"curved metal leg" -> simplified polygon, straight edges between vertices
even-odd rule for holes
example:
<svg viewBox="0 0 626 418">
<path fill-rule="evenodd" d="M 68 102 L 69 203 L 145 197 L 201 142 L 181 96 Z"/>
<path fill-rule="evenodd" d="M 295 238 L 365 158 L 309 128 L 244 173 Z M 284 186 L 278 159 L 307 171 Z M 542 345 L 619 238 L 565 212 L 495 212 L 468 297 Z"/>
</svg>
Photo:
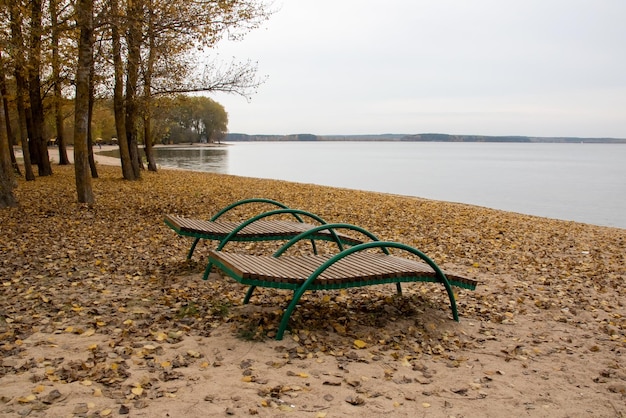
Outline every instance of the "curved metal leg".
<svg viewBox="0 0 626 418">
<path fill-rule="evenodd" d="M 248 303 L 253 293 L 257 286 L 253 285 L 249 287 L 249 288 L 244 299 L 243 303 L 246 304 Z"/>
<path fill-rule="evenodd" d="M 295 292 L 293 297 L 286 309 L 282 317 L 275 340 L 282 340 L 283 336 L 288 324 L 291 315 L 295 309 L 297 305 L 299 300 L 306 290 L 308 286 L 303 285 Z"/>
<path fill-rule="evenodd" d="M 208 279 L 210 272 L 212 268 L 213 263 L 210 261 L 209 261 L 206 268 L 205 269 L 202 279 L 206 281 Z"/>
<path fill-rule="evenodd" d="M 452 312 L 453 318 L 456 322 L 459 322 L 458 312 L 457 310 L 454 293 L 451 286 L 446 278 L 443 282 L 443 284 L 448 294 L 449 299 Z"/>
<path fill-rule="evenodd" d="M 200 240 L 200 238 L 195 238 L 195 239 L 188 253 L 187 258 L 187 259 L 191 259 L 192 256 L 198 243 Z"/>
</svg>

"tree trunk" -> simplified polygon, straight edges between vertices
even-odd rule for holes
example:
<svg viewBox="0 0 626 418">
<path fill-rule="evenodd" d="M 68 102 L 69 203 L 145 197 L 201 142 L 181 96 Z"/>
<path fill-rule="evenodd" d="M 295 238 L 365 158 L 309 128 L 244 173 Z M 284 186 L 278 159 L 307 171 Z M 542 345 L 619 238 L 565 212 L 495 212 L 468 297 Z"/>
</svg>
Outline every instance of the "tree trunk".
<svg viewBox="0 0 626 418">
<path fill-rule="evenodd" d="M 143 6 L 141 0 L 128 1 L 127 14 L 129 25 L 126 35 L 128 51 L 127 60 L 126 89 L 125 106 L 126 110 L 125 119 L 126 134 L 128 143 L 133 171 L 136 179 L 140 179 L 140 156 L 138 150 L 138 144 L 137 117 L 138 113 L 137 98 L 137 88 L 139 72 L 140 52 L 140 48 L 142 39 L 141 26 L 141 17 L 143 13 Z"/>
<path fill-rule="evenodd" d="M 28 135 L 25 98 L 26 94 L 25 79 L 24 75 L 25 69 L 24 54 L 18 54 L 14 57 L 15 63 L 14 75 L 16 86 L 16 106 L 18 115 L 19 127 L 19 131 L 24 163 L 25 177 L 26 181 L 31 181 L 35 180 L 30 157 Z M 16 50 L 24 50 L 24 44 L 21 26 L 22 26 L 21 14 L 14 7 L 10 7 L 11 33 L 12 41 Z"/>
<path fill-rule="evenodd" d="M 41 0 L 31 0 L 31 41 L 29 51 L 29 80 L 28 85 L 32 123 L 32 134 L 31 138 L 37 150 L 37 159 L 39 175 L 44 176 L 52 175 L 52 171 L 47 146 L 47 140 L 43 137 L 44 117 L 43 103 L 41 95 L 41 82 L 40 78 L 41 58 L 42 4 Z"/>
<path fill-rule="evenodd" d="M 144 149 L 148 164 L 148 171 L 157 172 L 157 167 L 153 149 L 152 132 L 152 127 L 151 123 L 152 119 L 152 97 L 151 93 L 152 85 L 152 76 L 154 68 L 155 56 L 155 46 L 153 28 L 154 18 L 153 9 L 153 5 L 149 2 L 147 9 L 149 15 L 148 26 L 149 48 L 147 62 L 145 66 L 144 83 L 144 116 L 143 120 L 144 132 Z"/>
<path fill-rule="evenodd" d="M 94 64 L 94 60 L 92 59 L 89 76 L 89 94 L 88 117 L 88 130 L 87 137 L 89 164 L 92 178 L 99 178 L 98 173 L 93 151 L 92 123 L 94 102 L 94 77 L 95 71 Z"/>
<path fill-rule="evenodd" d="M 27 181 L 31 181 L 35 180 L 35 176 L 32 167 L 30 156 L 26 112 L 24 97 L 26 93 L 23 85 L 24 81 L 21 75 L 18 75 L 19 70 L 16 70 L 16 74 L 15 76 L 17 89 L 16 100 L 16 105 L 18 114 L 20 137 L 23 157 L 25 174 L 25 178 Z"/>
<path fill-rule="evenodd" d="M 62 107 L 63 102 L 62 93 L 62 85 L 60 77 L 59 40 L 59 31 L 57 15 L 57 0 L 50 0 L 49 4 L 52 28 L 52 33 L 51 37 L 52 45 L 52 74 L 54 86 L 54 100 L 56 135 L 56 142 L 59 154 L 59 165 L 66 165 L 70 164 L 67 152 L 64 135 L 64 121 Z"/>
<path fill-rule="evenodd" d="M 13 170 L 9 153 L 10 144 L 8 138 L 5 133 L 5 129 L 2 125 L 8 121 L 5 121 L 4 112 L 0 112 L 0 208 L 17 206 L 17 201 L 13 192 L 17 184 L 13 174 Z"/>
<path fill-rule="evenodd" d="M 111 29 L 114 70 L 114 91 L 113 98 L 115 122 L 123 176 L 127 180 L 135 180 L 136 178 L 133 171 L 126 133 L 125 126 L 125 114 L 123 92 L 123 63 L 121 49 L 121 34 L 120 36 L 121 23 L 119 17 L 119 9 L 118 0 L 111 0 L 110 3 L 112 19 L 112 25 Z"/>
<path fill-rule="evenodd" d="M 9 103 L 7 97 L 7 92 L 5 76 L 5 72 L 0 70 L 0 94 L 2 97 L 2 101 L 4 116 L 6 131 L 6 135 L 8 140 L 10 157 L 14 172 L 21 177 L 21 172 L 18 164 L 16 159 L 13 147 L 14 143 L 13 138 L 13 132 L 11 127 L 10 118 L 10 114 Z M 2 62 L 2 57 L 0 52 L 0 69 L 6 68 Z"/>
<path fill-rule="evenodd" d="M 89 118 L 89 93 L 90 71 L 93 59 L 93 0 L 77 0 L 77 26 L 80 30 L 78 53 L 78 66 L 76 76 L 75 115 L 74 152 L 75 175 L 78 199 L 80 203 L 93 204 L 95 200 L 92 189 L 91 180 L 88 169 L 87 143 Z"/>
</svg>

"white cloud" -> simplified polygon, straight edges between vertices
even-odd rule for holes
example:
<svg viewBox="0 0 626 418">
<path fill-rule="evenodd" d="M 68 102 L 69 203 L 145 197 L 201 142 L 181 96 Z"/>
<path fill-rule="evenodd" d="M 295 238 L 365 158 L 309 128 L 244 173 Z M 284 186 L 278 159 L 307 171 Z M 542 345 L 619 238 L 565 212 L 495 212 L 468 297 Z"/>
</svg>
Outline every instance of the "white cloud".
<svg viewBox="0 0 626 418">
<path fill-rule="evenodd" d="M 626 13 L 626 3 L 621 0 L 528 0 L 524 1 L 480 0 L 394 0 L 390 1 L 328 0 L 284 0 L 281 10 L 260 29 L 252 32 L 242 42 L 221 44 L 216 51 L 223 55 L 259 61 L 259 73 L 270 76 L 249 104 L 243 98 L 220 95 L 215 96 L 229 111 L 231 132 L 287 134 L 302 132 L 329 134 L 438 132 L 494 135 L 583 136 L 626 137 L 626 26 L 621 22 Z"/>
</svg>

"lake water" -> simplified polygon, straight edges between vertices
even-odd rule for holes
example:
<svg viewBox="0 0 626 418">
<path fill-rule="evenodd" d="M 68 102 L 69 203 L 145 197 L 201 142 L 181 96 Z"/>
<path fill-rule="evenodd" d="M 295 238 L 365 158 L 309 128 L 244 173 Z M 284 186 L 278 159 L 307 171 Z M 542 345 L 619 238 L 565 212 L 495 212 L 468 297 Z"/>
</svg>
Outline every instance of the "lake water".
<svg viewBox="0 0 626 418">
<path fill-rule="evenodd" d="M 267 178 L 421 197 L 431 199 L 466 203 L 521 213 L 614 227 L 626 228 L 626 145 L 614 144 L 476 143 L 372 142 L 245 142 L 216 147 L 157 148 L 157 161 L 160 165 L 195 170 L 262 178 Z"/>
</svg>

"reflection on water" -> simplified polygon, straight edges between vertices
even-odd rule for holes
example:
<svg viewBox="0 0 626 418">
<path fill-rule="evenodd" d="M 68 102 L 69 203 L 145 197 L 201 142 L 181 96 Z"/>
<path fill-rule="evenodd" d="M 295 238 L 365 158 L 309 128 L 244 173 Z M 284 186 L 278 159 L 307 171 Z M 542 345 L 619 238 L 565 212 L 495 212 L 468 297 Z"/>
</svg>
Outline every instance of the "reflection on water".
<svg viewBox="0 0 626 418">
<path fill-rule="evenodd" d="M 165 167 L 171 167 L 189 170 L 204 171 L 224 174 L 228 174 L 228 152 L 227 147 L 192 147 L 188 148 L 155 148 L 155 156 L 157 163 Z"/>
<path fill-rule="evenodd" d="M 228 174 L 228 147 L 213 146 L 211 147 L 186 147 L 166 148 L 154 147 L 156 161 L 159 166 L 197 171 L 203 171 L 224 174 Z M 100 154 L 119 158 L 119 150 L 103 151 Z"/>
</svg>

